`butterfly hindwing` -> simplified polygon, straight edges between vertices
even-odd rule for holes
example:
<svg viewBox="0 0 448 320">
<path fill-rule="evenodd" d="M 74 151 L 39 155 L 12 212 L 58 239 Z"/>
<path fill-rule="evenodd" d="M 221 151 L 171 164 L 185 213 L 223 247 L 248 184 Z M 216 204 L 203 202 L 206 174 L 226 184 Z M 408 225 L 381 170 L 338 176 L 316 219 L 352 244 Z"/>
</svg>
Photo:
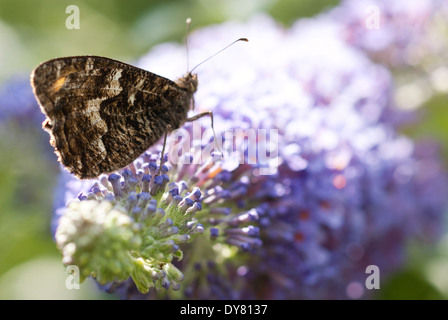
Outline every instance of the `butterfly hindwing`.
<svg viewBox="0 0 448 320">
<path fill-rule="evenodd" d="M 78 56 L 50 60 L 37 67 L 32 74 L 31 82 L 42 111 L 47 117 L 43 126 L 50 133 L 52 142 L 60 161 L 73 173 L 81 178 L 93 178 L 104 172 L 111 172 L 126 166 L 162 137 L 168 124 L 180 122 L 187 116 L 178 114 L 182 105 L 189 103 L 190 97 L 173 81 L 149 72 L 115 60 L 93 56 Z"/>
</svg>

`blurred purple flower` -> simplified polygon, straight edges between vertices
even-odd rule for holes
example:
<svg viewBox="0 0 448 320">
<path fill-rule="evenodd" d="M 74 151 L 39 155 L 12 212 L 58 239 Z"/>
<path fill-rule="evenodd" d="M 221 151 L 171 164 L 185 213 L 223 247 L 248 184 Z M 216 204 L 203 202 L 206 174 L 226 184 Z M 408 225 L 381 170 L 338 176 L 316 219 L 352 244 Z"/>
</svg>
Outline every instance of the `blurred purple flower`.
<svg viewBox="0 0 448 320">
<path fill-rule="evenodd" d="M 276 174 L 262 177 L 252 170 L 248 192 L 252 203 L 258 203 L 263 244 L 256 258 L 251 258 L 245 265 L 247 284 L 239 297 L 252 298 L 343 298 L 352 297 L 349 289 L 353 283 L 365 281 L 365 268 L 371 264 L 379 265 L 382 275 L 404 264 L 405 246 L 411 239 L 435 240 L 441 233 L 447 193 L 447 177 L 435 148 L 421 148 L 405 137 L 398 134 L 389 119 L 395 112 L 392 97 L 393 81 L 387 69 L 371 62 L 364 53 L 348 45 L 341 30 L 334 21 L 325 16 L 309 20 L 300 20 L 287 32 L 268 18 L 261 16 L 244 25 L 228 23 L 199 30 L 190 37 L 190 57 L 203 57 L 241 34 L 251 39 L 248 45 L 231 48 L 215 62 L 199 68 L 199 90 L 196 96 L 196 109 L 214 111 L 217 131 L 223 132 L 235 128 L 274 128 L 279 130 L 279 166 Z M 184 48 L 167 44 L 154 48 L 141 62 L 142 67 L 170 77 L 183 67 Z"/>
<path fill-rule="evenodd" d="M 396 80 L 396 88 L 394 93 L 397 106 L 401 109 L 417 109 L 424 105 L 426 101 L 438 94 L 446 94 L 448 90 L 448 69 L 447 62 L 448 43 L 447 38 L 448 2 L 441 0 L 398 0 L 393 2 L 385 0 L 344 0 L 339 6 L 327 13 L 323 14 L 323 18 L 333 21 L 339 29 L 346 42 L 352 46 L 361 50 L 374 61 L 389 67 L 395 75 Z"/>
<path fill-rule="evenodd" d="M 392 65 L 403 64 L 414 64 L 413 58 L 410 54 L 415 48 L 427 42 L 428 32 L 435 15 L 448 9 L 443 0 L 413 0 L 409 1 L 399 0 L 393 2 L 382 0 L 345 0 L 335 9 L 330 12 L 331 18 L 342 27 L 347 41 L 353 45 L 371 53 L 376 54 L 384 60 L 381 61 Z"/>
<path fill-rule="evenodd" d="M 32 89 L 30 85 L 29 75 L 14 76 L 0 86 L 0 123 L 10 121 L 16 122 L 25 127 L 31 125 L 36 127 L 40 127 L 42 122 L 45 118 L 43 114 L 41 113 L 38 105 L 34 97 Z"/>
</svg>

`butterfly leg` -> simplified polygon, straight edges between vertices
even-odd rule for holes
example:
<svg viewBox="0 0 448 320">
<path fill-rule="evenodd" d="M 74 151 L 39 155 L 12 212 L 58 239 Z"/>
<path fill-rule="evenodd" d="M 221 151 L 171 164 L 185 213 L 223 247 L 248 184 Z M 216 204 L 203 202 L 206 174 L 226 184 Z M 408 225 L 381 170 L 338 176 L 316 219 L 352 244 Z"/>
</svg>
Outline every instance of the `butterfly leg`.
<svg viewBox="0 0 448 320">
<path fill-rule="evenodd" d="M 167 140 L 167 136 L 170 131 L 171 133 L 172 127 L 172 126 L 168 124 L 165 131 L 164 141 L 163 144 L 161 156 L 159 169 L 157 175 L 155 176 L 159 176 L 161 172 L 161 168 L 162 168 L 164 154 Z"/>
<path fill-rule="evenodd" d="M 213 132 L 215 144 L 220 153 L 223 154 L 217 142 L 217 140 L 214 128 L 213 121 L 213 112 L 211 111 L 207 111 L 186 119 L 186 122 L 191 122 L 199 119 L 205 116 L 210 116 L 211 122 L 211 127 Z"/>
<path fill-rule="evenodd" d="M 199 119 L 205 116 L 210 116 L 211 120 L 211 125 L 213 129 L 213 112 L 211 111 L 207 111 L 202 113 L 201 113 L 192 117 L 186 119 L 186 122 L 191 122 Z"/>
</svg>

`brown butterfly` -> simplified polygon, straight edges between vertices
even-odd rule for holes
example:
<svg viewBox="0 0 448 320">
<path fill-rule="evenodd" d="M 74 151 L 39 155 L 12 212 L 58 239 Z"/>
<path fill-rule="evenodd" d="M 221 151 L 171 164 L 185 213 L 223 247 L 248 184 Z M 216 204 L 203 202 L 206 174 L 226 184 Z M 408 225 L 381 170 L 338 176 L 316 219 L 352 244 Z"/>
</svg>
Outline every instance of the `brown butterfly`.
<svg viewBox="0 0 448 320">
<path fill-rule="evenodd" d="M 54 148 L 60 162 L 72 173 L 82 179 L 95 178 L 101 174 L 115 171 L 128 165 L 165 135 L 162 155 L 165 147 L 167 133 L 182 126 L 186 121 L 193 121 L 207 115 L 212 117 L 211 111 L 205 112 L 188 119 L 187 113 L 194 104 L 194 95 L 198 87 L 197 75 L 190 72 L 175 82 L 163 77 L 125 63 L 99 56 L 74 56 L 49 60 L 39 65 L 31 74 L 31 84 L 41 110 L 47 116 L 42 128 L 50 133 L 50 143 Z M 242 38 L 232 42 L 243 41 L 248 39 Z"/>
</svg>

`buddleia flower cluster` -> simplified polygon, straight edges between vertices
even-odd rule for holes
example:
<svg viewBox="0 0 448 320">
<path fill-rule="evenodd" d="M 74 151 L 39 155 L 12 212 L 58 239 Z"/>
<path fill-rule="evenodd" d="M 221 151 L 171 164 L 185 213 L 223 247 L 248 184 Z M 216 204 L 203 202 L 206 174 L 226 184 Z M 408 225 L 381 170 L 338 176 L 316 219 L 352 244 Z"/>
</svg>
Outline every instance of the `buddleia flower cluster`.
<svg viewBox="0 0 448 320">
<path fill-rule="evenodd" d="M 217 257 L 225 254 L 217 250 L 228 244 L 242 251 L 253 251 L 260 246 L 259 229 L 252 224 L 259 219 L 256 209 L 232 211 L 231 205 L 247 188 L 244 179 L 229 182 L 231 173 L 223 171 L 219 163 L 215 164 L 212 160 L 198 167 L 187 165 L 172 167 L 167 163 L 160 168 L 159 149 L 157 153 L 147 152 L 125 169 L 118 172 L 102 176 L 96 181 L 83 182 L 75 180 L 67 173 L 61 182 L 66 186 L 66 196 L 71 197 L 71 192 L 86 188 L 77 195 L 76 200 L 57 210 L 55 237 L 56 242 L 63 255 L 64 265 L 76 265 L 80 270 L 81 281 L 90 275 L 110 290 L 120 287 L 129 277 L 140 293 L 146 293 L 151 289 L 158 291 L 165 289 L 179 290 L 185 276 L 173 262 L 181 262 L 184 258 L 184 246 L 195 244 L 201 247 L 200 255 Z M 227 254 L 236 254 L 231 249 Z M 192 170 L 196 174 L 186 175 Z M 190 154 L 183 157 L 194 157 Z M 207 187 L 201 189 L 198 185 Z"/>
<path fill-rule="evenodd" d="M 366 268 L 373 265 L 381 271 L 381 281 L 405 264 L 407 244 L 414 241 L 433 244 L 444 231 L 443 224 L 448 192 L 448 179 L 436 145 L 432 142 L 418 143 L 399 133 L 395 119 L 403 114 L 395 111 L 394 78 L 386 67 L 373 61 L 371 52 L 356 41 L 347 41 L 347 25 L 341 18 L 353 2 L 346 1 L 329 12 L 313 18 L 299 20 L 287 29 L 263 14 L 243 23 L 229 22 L 197 30 L 188 37 L 191 67 L 243 35 L 250 43 L 235 45 L 195 70 L 198 74 L 199 86 L 192 115 L 209 110 L 213 110 L 215 135 L 210 128 L 210 120 L 206 118 L 187 124 L 171 134 L 166 152 L 161 159 L 162 142 L 158 143 L 127 167 L 92 180 L 78 180 L 63 169 L 56 189 L 52 230 L 64 264 L 78 266 L 82 279 L 92 277 L 106 291 L 128 299 L 188 298 L 193 299 L 286 299 L 371 298 L 375 292 L 365 289 Z M 177 79 L 185 68 L 185 46 L 167 42 L 155 47 L 138 62 L 138 66 L 165 77 Z M 368 33 L 362 24 L 351 25 L 353 34 Z M 412 38 L 411 29 L 403 28 L 403 40 Z M 387 23 L 399 23 L 398 17 L 391 15 Z M 408 21 L 405 10 L 400 21 Z"/>
</svg>

